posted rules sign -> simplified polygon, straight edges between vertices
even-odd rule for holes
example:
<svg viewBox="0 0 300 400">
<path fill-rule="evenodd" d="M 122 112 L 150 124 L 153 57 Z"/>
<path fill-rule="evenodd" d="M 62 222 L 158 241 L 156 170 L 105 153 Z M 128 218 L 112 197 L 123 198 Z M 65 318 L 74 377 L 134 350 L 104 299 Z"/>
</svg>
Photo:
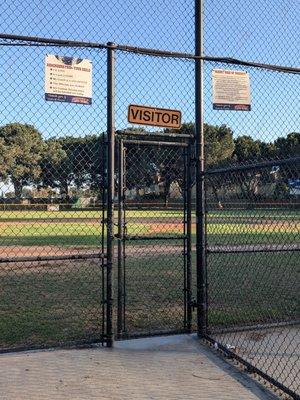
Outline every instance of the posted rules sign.
<svg viewBox="0 0 300 400">
<path fill-rule="evenodd" d="M 45 62 L 45 100 L 52 101 L 75 103 L 88 105 L 92 104 L 92 63 L 89 59 L 84 59 L 54 55 L 46 55 Z"/>
<path fill-rule="evenodd" d="M 212 71 L 213 93 L 213 109 L 218 110 L 250 111 L 251 109 L 250 81 L 249 74 L 243 71 L 223 70 L 216 69 Z"/>
</svg>

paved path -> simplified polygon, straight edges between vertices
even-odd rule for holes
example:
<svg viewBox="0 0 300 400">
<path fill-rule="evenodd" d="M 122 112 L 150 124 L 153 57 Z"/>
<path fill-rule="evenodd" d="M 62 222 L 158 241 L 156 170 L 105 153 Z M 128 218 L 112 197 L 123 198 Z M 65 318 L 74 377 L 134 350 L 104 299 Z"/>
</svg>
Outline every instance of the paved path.
<svg viewBox="0 0 300 400">
<path fill-rule="evenodd" d="M 142 339 L 118 342 L 114 349 L 61 350 L 8 354 L 0 355 L 0 396 L 1 400 L 160 400 L 227 400 L 243 400 L 272 399 L 276 398 L 245 375 L 240 373 L 231 366 L 225 363 L 205 347 L 201 346 L 194 336 L 180 335 L 171 337 Z"/>
<path fill-rule="evenodd" d="M 258 368 L 266 372 L 276 380 L 283 384 L 290 389 L 297 393 L 300 391 L 300 326 L 299 322 L 295 321 L 295 325 L 275 326 L 269 329 L 265 328 L 260 330 L 248 330 L 215 334 L 214 339 L 220 342 L 229 344 L 234 348 L 234 352 Z"/>
</svg>

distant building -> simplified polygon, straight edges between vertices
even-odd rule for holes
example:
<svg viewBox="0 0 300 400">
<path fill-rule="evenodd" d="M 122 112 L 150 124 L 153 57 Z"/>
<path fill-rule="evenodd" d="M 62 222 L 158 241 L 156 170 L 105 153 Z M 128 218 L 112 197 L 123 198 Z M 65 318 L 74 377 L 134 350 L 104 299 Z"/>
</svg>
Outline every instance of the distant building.
<svg viewBox="0 0 300 400">
<path fill-rule="evenodd" d="M 300 194 L 300 179 L 289 179 L 288 181 L 289 191 L 290 195 L 299 196 Z"/>
</svg>

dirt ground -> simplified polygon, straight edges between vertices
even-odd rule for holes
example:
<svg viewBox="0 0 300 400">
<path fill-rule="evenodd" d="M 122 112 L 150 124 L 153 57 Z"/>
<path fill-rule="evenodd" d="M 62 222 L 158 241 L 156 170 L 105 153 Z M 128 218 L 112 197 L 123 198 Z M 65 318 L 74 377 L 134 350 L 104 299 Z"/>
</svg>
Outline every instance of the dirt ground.
<svg viewBox="0 0 300 400">
<path fill-rule="evenodd" d="M 19 257 L 32 257 L 55 256 L 62 256 L 88 254 L 100 254 L 100 248 L 93 248 L 81 246 L 34 246 L 0 246 L 1 259 Z"/>
<path fill-rule="evenodd" d="M 97 254 L 101 253 L 101 247 L 79 246 L 0 246 L 0 260 L 3 261 L 7 258 L 29 257 L 62 256 L 72 256 L 88 254 Z M 243 250 L 252 251 L 262 251 L 279 250 L 283 251 L 300 250 L 300 244 L 294 243 L 296 244 L 278 245 L 280 244 L 242 245 L 223 245 L 209 246 L 207 250 L 227 253 L 228 252 L 238 252 Z M 144 255 L 155 254 L 176 254 L 182 252 L 182 244 L 174 245 L 156 243 L 152 243 L 147 245 L 134 245 L 126 247 L 126 254 L 131 256 L 135 255 L 139 257 Z M 192 251 L 196 250 L 195 246 L 192 246 Z"/>
</svg>

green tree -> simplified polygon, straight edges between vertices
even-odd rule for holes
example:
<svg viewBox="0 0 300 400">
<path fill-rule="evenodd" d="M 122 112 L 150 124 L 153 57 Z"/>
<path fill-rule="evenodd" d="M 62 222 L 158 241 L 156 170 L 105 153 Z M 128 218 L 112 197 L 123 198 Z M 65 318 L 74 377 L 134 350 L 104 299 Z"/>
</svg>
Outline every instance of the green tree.
<svg viewBox="0 0 300 400">
<path fill-rule="evenodd" d="M 10 179 L 14 187 L 15 195 L 17 199 L 21 198 L 23 186 L 37 184 L 41 174 L 40 162 L 44 151 L 44 142 L 41 134 L 37 129 L 30 125 L 17 123 L 13 123 L 0 127 L 0 179 L 3 181 Z"/>
<path fill-rule="evenodd" d="M 41 162 L 41 183 L 40 183 L 42 187 L 49 187 L 53 189 L 56 188 L 61 187 L 62 177 L 64 174 L 64 166 L 66 167 L 68 165 L 67 160 L 67 153 L 63 150 L 61 142 L 54 138 L 52 138 L 45 142 L 45 147 L 43 155 Z"/>
<path fill-rule="evenodd" d="M 126 183 L 128 188 L 138 187 L 142 187 L 158 181 L 163 184 L 164 193 L 163 194 L 165 205 L 168 205 L 172 183 L 177 183 L 182 193 L 184 184 L 184 160 L 183 149 L 179 147 L 149 146 L 143 150 L 136 145 L 126 145 L 128 149 L 126 159 L 127 170 Z M 205 124 L 204 131 L 206 142 L 206 164 L 211 167 L 223 165 L 231 159 L 234 150 L 233 133 L 226 125 L 216 126 Z M 166 129 L 165 133 L 187 134 L 194 136 L 195 130 L 194 123 L 186 123 L 178 130 Z M 192 182 L 194 178 L 194 168 L 192 167 L 190 171 Z M 172 137 L 166 140 L 173 141 Z M 212 190 L 217 190 L 217 187 Z"/>
<path fill-rule="evenodd" d="M 205 161 L 207 167 L 218 167 L 227 163 L 231 158 L 233 154 L 235 147 L 233 136 L 233 132 L 230 128 L 225 125 L 216 126 L 216 125 L 204 124 L 205 152 Z M 169 133 L 188 134 L 194 136 L 195 134 L 195 127 L 194 123 L 184 123 L 179 130 L 166 129 L 168 130 L 164 130 Z"/>
<path fill-rule="evenodd" d="M 218 167 L 226 165 L 231 159 L 235 148 L 233 137 L 233 132 L 230 128 L 225 125 L 217 126 L 206 124 L 204 124 L 205 150 L 205 161 L 207 167 Z"/>
<path fill-rule="evenodd" d="M 289 180 L 299 179 L 300 173 L 300 162 L 280 166 L 276 175 L 276 185 L 274 193 L 274 197 L 283 199 L 289 198 L 289 186 L 288 184 Z M 277 159 L 286 159 L 300 156 L 300 133 L 293 132 L 284 137 L 279 137 L 274 143 L 276 155 Z"/>
<path fill-rule="evenodd" d="M 293 133 L 289 133 L 286 137 L 281 137 L 277 139 L 274 143 L 275 149 L 276 154 L 278 158 L 289 158 L 295 156 L 299 156 L 300 154 L 300 133 L 295 132 L 291 132 Z"/>
<path fill-rule="evenodd" d="M 251 136 L 243 135 L 234 140 L 235 148 L 233 156 L 233 160 L 239 164 L 251 164 L 255 162 L 259 161 L 267 157 L 267 145 L 261 141 L 253 139 Z M 258 192 L 258 187 L 261 180 L 262 176 L 261 170 L 250 170 L 239 173 L 236 178 L 236 181 L 239 186 L 243 196 L 244 200 L 254 200 L 254 199 Z"/>
<path fill-rule="evenodd" d="M 73 137 L 55 138 L 50 139 L 46 142 L 47 148 L 42 164 L 42 185 L 54 188 L 59 188 L 61 196 L 67 201 L 70 201 L 70 187 L 74 188 L 73 193 L 80 193 L 83 187 L 89 187 L 94 193 L 100 194 L 103 183 L 103 159 L 102 136 L 90 135 L 80 138 Z"/>
<path fill-rule="evenodd" d="M 205 160 L 206 168 L 218 168 L 227 165 L 232 159 L 234 148 L 233 131 L 225 125 L 216 126 L 208 124 L 204 124 L 205 154 Z M 207 189 L 212 191 L 213 194 L 216 199 L 217 203 L 221 204 L 219 193 L 220 187 L 226 183 L 224 175 L 214 175 L 212 179 L 207 179 Z M 183 124 L 180 132 L 184 134 L 190 134 L 194 135 L 195 131 L 193 122 L 188 124 Z M 195 171 L 193 167 L 192 172 L 192 180 L 194 180 L 194 175 Z"/>
<path fill-rule="evenodd" d="M 258 140 L 255 140 L 250 136 L 243 135 L 234 140 L 235 149 L 234 150 L 234 158 L 236 162 L 240 164 L 241 163 L 252 162 L 255 160 L 260 160 L 261 158 L 262 142 Z"/>
<path fill-rule="evenodd" d="M 274 158 L 276 154 L 276 148 L 275 144 L 271 143 L 266 143 L 260 140 L 254 140 L 251 136 L 243 135 L 238 137 L 238 138 L 234 140 L 234 147 L 235 145 L 233 157 L 236 162 L 240 164 L 251 163 L 258 161 L 261 161 Z"/>
</svg>

